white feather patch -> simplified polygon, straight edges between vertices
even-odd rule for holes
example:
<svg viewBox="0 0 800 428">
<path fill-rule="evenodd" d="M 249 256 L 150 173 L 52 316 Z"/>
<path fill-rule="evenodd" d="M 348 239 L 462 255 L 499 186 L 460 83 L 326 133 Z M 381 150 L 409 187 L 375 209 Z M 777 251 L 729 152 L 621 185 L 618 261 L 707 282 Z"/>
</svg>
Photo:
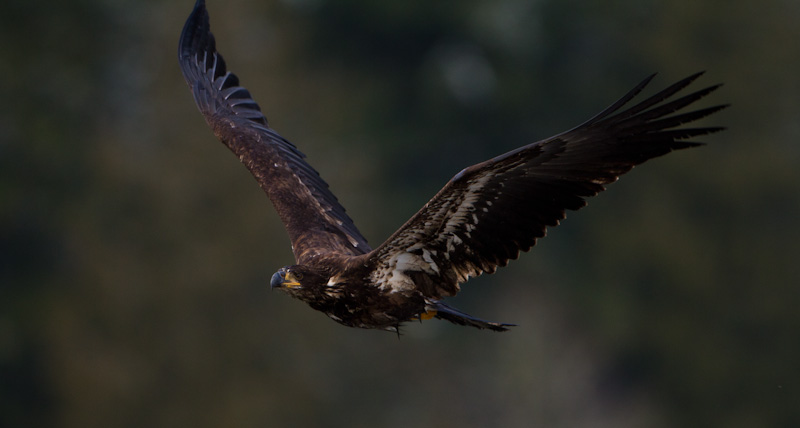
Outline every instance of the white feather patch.
<svg viewBox="0 0 800 428">
<path fill-rule="evenodd" d="M 394 255 L 382 269 L 380 269 L 373 274 L 373 278 L 381 289 L 389 289 L 394 292 L 416 289 L 416 285 L 413 281 L 407 274 L 409 272 L 423 272 L 430 275 L 440 275 L 440 269 L 433 258 L 431 251 L 426 248 L 420 243 L 416 243 L 407 249 Z M 421 255 L 414 254 L 408 251 L 421 251 Z"/>
</svg>

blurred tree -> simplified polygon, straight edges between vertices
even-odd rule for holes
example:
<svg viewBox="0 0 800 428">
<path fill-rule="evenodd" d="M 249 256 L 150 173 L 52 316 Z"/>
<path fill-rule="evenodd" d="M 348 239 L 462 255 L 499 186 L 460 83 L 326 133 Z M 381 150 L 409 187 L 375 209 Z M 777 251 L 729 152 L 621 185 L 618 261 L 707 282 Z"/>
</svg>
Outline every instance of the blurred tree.
<svg viewBox="0 0 800 428">
<path fill-rule="evenodd" d="M 88 179 L 87 170 L 92 161 L 89 154 L 94 142 L 90 130 L 95 112 L 93 102 L 101 89 L 93 84 L 98 80 L 103 57 L 90 54 L 101 50 L 96 36 L 106 31 L 102 21 L 91 18 L 98 16 L 99 8 L 90 1 L 57 3 L 9 1 L 0 6 L 0 51 L 3 55 L 0 71 L 0 95 L 4 101 L 0 111 L 0 381 L 0 426 L 51 425 L 56 419 L 59 400 L 53 384 L 46 354 L 50 346 L 46 331 L 52 297 L 72 285 L 63 276 L 69 269 L 70 254 L 63 232 L 72 204 L 81 197 Z"/>
</svg>

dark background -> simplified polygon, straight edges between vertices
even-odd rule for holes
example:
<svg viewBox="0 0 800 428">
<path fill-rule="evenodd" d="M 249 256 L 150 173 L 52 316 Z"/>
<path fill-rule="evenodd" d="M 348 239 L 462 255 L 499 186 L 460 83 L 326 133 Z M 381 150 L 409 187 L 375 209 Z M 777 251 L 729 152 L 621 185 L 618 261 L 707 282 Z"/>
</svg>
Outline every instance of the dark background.
<svg viewBox="0 0 800 428">
<path fill-rule="evenodd" d="M 293 261 L 286 233 L 255 181 L 205 126 L 177 66 L 177 40 L 193 1 L 4 0 L 0 10 L 0 425 L 87 427 L 197 426 L 466 427 L 662 427 L 671 426 L 792 427 L 800 425 L 800 242 L 800 83 L 800 3 L 793 0 L 623 1 L 503 0 L 496 1 L 210 0 L 211 21 L 221 53 L 261 105 L 275 128 L 304 151 L 373 245 L 379 244 L 461 168 L 579 124 L 652 72 L 660 72 L 653 85 L 662 87 L 698 70 L 709 70 L 695 88 L 724 81 L 725 86 L 703 104 L 733 103 L 731 108 L 702 123 L 730 127 L 702 148 L 675 153 L 637 168 L 509 267 L 466 284 L 453 304 L 482 318 L 520 324 L 502 335 L 433 321 L 409 325 L 403 335 L 345 328 L 267 286 L 272 272 Z"/>
</svg>

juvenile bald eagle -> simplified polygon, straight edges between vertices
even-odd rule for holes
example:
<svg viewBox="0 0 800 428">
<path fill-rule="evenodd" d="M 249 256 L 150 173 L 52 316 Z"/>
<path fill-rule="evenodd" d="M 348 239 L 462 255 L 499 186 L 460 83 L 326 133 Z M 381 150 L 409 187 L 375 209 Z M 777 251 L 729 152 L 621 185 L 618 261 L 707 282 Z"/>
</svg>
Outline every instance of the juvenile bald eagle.
<svg viewBox="0 0 800 428">
<path fill-rule="evenodd" d="M 297 264 L 280 268 L 271 279 L 271 286 L 301 300 L 345 326 L 397 331 L 404 321 L 438 318 L 460 324 L 503 332 L 510 324 L 480 320 L 444 304 L 441 299 L 455 295 L 469 278 L 494 271 L 533 246 L 549 227 L 557 226 L 567 210 L 578 210 L 586 204 L 585 198 L 596 195 L 636 165 L 671 151 L 699 145 L 687 139 L 719 131 L 720 127 L 675 128 L 723 109 L 723 105 L 676 113 L 718 88 L 713 86 L 679 97 L 674 96 L 702 73 L 684 79 L 633 106 L 623 109 L 654 77 L 650 76 L 612 105 L 575 129 L 519 148 L 468 168 L 455 175 L 427 204 L 381 245 L 372 250 L 327 186 L 297 148 L 271 128 L 256 102 L 230 71 L 216 49 L 204 0 L 198 0 L 184 27 L 179 44 L 179 64 L 198 107 L 215 134 L 251 172 L 271 200 L 287 230 Z"/>
</svg>

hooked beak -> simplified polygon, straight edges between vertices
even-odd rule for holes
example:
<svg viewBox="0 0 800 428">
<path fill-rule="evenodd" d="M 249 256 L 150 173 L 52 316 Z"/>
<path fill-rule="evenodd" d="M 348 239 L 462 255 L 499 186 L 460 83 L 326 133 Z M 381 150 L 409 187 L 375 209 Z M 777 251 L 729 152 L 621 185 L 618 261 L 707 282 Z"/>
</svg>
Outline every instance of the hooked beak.
<svg viewBox="0 0 800 428">
<path fill-rule="evenodd" d="M 290 273 L 285 272 L 284 270 L 280 270 L 273 275 L 270 282 L 271 288 L 299 288 L 301 285 L 294 276 Z"/>
</svg>

